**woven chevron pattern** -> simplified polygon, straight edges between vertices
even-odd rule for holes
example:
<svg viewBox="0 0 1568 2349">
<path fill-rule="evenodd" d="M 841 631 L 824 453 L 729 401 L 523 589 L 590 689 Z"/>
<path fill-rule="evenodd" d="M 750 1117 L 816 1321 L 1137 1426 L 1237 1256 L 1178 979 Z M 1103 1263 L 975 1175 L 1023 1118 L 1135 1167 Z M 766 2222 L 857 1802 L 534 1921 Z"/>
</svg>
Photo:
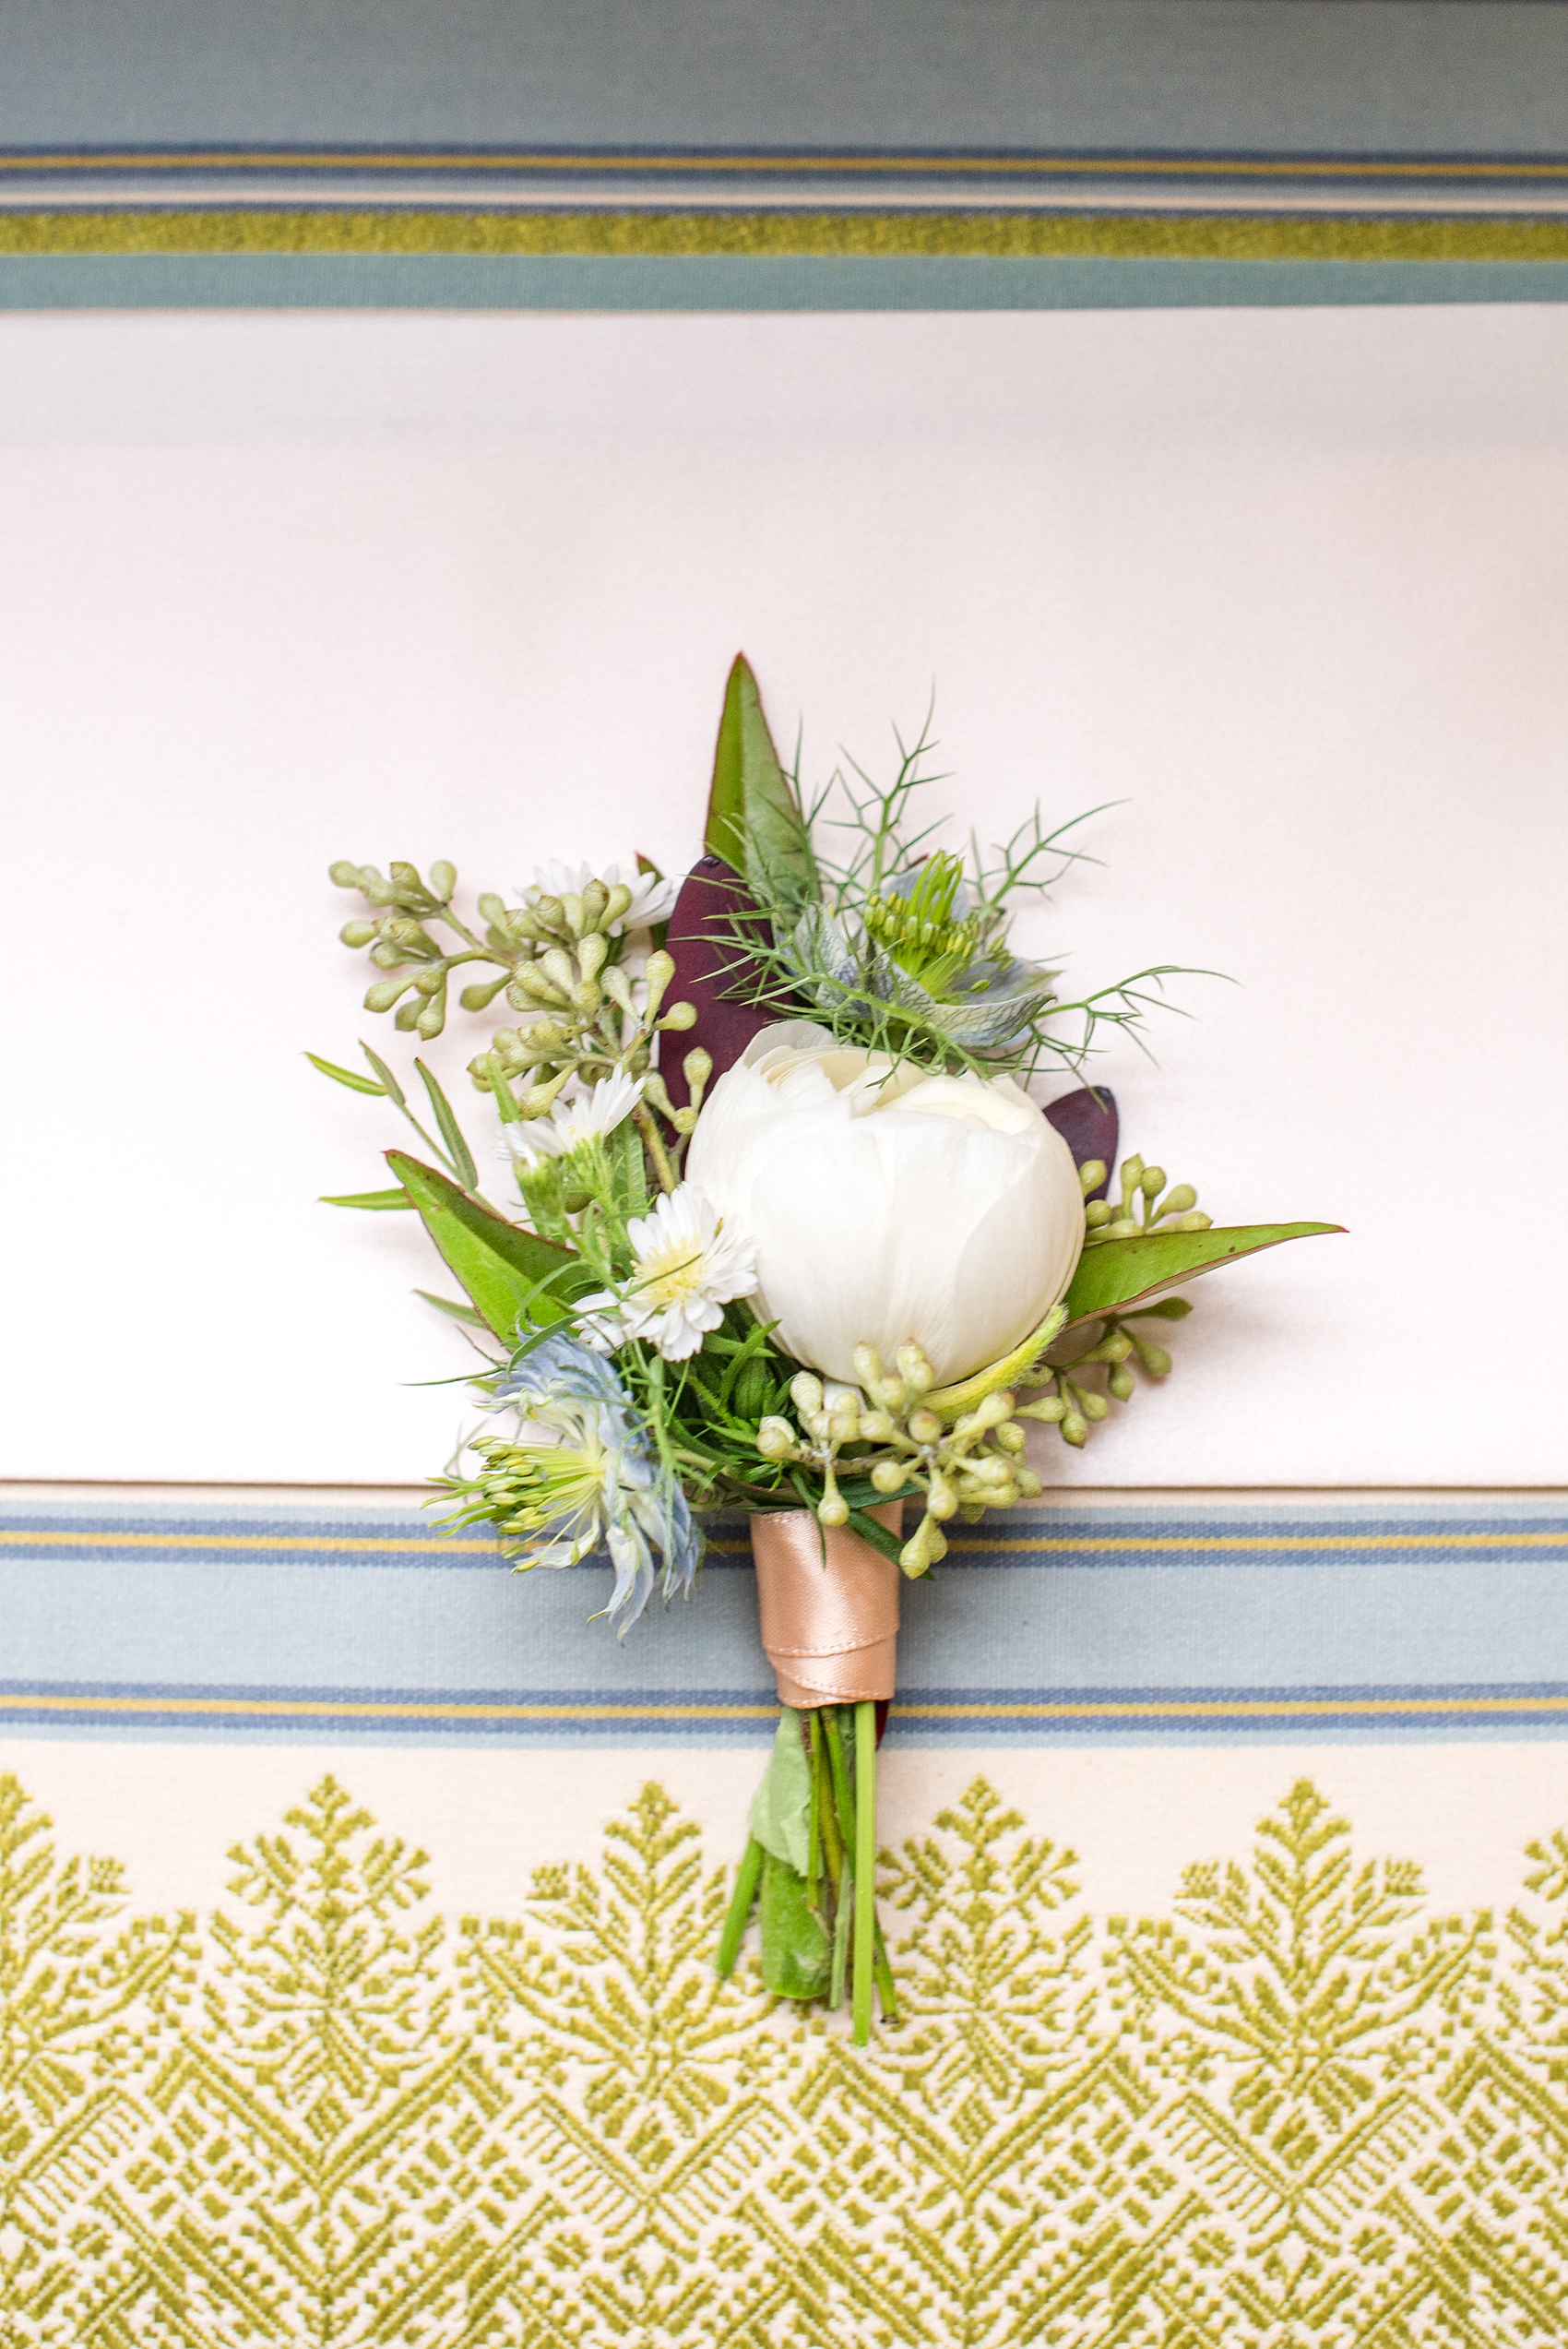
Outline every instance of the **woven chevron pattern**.
<svg viewBox="0 0 1568 2349">
<path fill-rule="evenodd" d="M 1558 2339 L 1568 2290 L 1568 1833 L 1550 1830 L 1521 1857 L 1518 1902 L 1508 1916 L 1430 1914 L 1415 1866 L 1363 1851 L 1324 1792 L 1302 1780 L 1258 1823 L 1253 1847 L 1189 1866 L 1163 1915 L 1092 1918 L 1075 1893 L 1075 1861 L 982 1778 L 882 1863 L 905 2014 L 866 2057 L 850 2053 L 841 2022 L 773 2007 L 748 1975 L 720 1985 L 709 1965 L 727 1877 L 657 1783 L 607 1824 L 598 1862 L 541 1869 L 517 1915 L 445 1918 L 427 1901 L 424 1861 L 330 1776 L 231 1854 L 230 1897 L 210 1914 L 141 1915 L 115 1862 L 66 1854 L 17 1779 L 0 1780 L 0 2343 L 229 2349 L 229 2344 L 748 2344 L 1212 2349 L 1542 2343 Z"/>
</svg>

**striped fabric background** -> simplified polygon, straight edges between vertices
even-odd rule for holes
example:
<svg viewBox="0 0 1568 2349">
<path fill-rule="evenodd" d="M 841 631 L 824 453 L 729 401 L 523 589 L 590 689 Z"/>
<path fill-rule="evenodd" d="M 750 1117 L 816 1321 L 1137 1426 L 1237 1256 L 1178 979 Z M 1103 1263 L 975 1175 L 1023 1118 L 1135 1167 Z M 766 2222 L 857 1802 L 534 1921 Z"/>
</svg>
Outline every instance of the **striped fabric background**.
<svg viewBox="0 0 1568 2349">
<path fill-rule="evenodd" d="M 513 1575 L 487 1540 L 444 1535 L 407 1499 L 327 1503 L 296 1495 L 277 1501 L 36 1499 L 0 1517 L 0 1618 L 6 1624 L 0 1709 L 4 1735 L 160 1738 L 763 1745 L 774 1721 L 743 1525 L 720 1525 L 691 1602 L 651 1613 L 623 1644 L 589 1618 L 609 1582 L 606 1568 Z M 956 1537 L 952 1561 L 906 1593 L 895 1742 L 1527 1736 L 1568 1734 L 1568 1496 L 1087 1496 L 1077 1494 Z"/>
</svg>

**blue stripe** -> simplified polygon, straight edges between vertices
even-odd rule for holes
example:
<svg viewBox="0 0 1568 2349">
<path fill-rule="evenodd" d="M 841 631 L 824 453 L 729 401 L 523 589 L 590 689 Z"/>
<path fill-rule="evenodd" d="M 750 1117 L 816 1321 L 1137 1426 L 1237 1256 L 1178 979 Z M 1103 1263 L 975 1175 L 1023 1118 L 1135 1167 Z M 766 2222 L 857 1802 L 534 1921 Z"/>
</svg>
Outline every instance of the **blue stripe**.
<svg viewBox="0 0 1568 2349">
<path fill-rule="evenodd" d="M 491 1547 L 446 1548 L 417 1507 L 93 1504 L 79 1511 L 63 1499 L 0 1518 L 0 1620 L 6 1628 L 0 1718 L 6 1733 L 67 1735 L 725 1742 L 765 1735 L 770 1684 L 758 1642 L 754 1585 L 744 1553 L 712 1556 L 691 1603 L 652 1610 L 624 1645 L 588 1618 L 609 1594 L 604 1567 L 513 1576 Z M 922 1741 L 1282 1735 L 1564 1735 L 1568 1721 L 1568 1517 L 1559 1495 L 1360 1504 L 1338 1494 L 1322 1505 L 1256 1498 L 1179 1505 L 1073 1496 L 961 1537 L 968 1546 L 904 1598 L 899 1736 Z M 720 1520 L 716 1534 L 739 1544 L 744 1526 Z"/>
<path fill-rule="evenodd" d="M 576 313 L 1016 312 L 1187 308 L 1547 304 L 1568 301 L 1568 262 L 1302 262 L 989 256 L 662 257 L 427 255 L 149 255 L 0 256 L 0 309 L 428 309 Z"/>
</svg>

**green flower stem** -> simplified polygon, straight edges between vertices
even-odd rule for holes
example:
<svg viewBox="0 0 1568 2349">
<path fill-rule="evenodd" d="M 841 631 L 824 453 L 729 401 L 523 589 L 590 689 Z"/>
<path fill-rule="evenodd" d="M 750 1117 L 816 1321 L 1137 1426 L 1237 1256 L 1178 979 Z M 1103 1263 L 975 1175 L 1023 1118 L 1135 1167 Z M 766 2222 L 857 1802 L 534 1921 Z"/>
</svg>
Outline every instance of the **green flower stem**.
<svg viewBox="0 0 1568 2349">
<path fill-rule="evenodd" d="M 865 1699 L 856 1705 L 856 1835 L 852 2044 L 866 2046 L 870 2040 L 875 1914 L 875 1703 Z"/>
<path fill-rule="evenodd" d="M 811 1796 L 808 1842 L 807 1902 L 813 1912 L 820 1914 L 824 1779 L 825 1763 L 820 1724 L 815 1710 L 808 1714 L 811 1771 Z"/>
<path fill-rule="evenodd" d="M 836 2010 L 844 2001 L 847 1967 L 849 1951 L 850 1924 L 854 1906 L 850 1855 L 847 1849 L 843 1854 L 839 1870 L 829 2000 L 830 2007 Z"/>
<path fill-rule="evenodd" d="M 832 1781 L 839 1824 L 847 1854 L 852 1854 L 855 1847 L 854 1806 L 841 1733 L 837 1707 L 822 1708 L 822 1719 L 832 1771 Z"/>
<path fill-rule="evenodd" d="M 750 1914 L 757 1895 L 765 1856 L 762 1843 L 754 1836 L 750 1838 L 739 1869 L 715 1961 L 717 1973 L 723 1979 L 732 1973 Z"/>
<path fill-rule="evenodd" d="M 633 1119 L 648 1151 L 662 1188 L 668 1195 L 676 1189 L 678 1180 L 651 1113 L 640 1102 L 632 1113 Z"/>
</svg>

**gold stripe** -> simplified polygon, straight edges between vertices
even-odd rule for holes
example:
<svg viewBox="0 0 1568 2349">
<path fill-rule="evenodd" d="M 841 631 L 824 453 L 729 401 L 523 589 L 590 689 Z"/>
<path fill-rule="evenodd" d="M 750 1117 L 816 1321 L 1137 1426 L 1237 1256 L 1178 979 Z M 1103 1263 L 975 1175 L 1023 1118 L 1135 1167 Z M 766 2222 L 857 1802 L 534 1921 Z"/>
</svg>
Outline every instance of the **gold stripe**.
<svg viewBox="0 0 1568 2349">
<path fill-rule="evenodd" d="M 1322 1534 L 1151 1536 L 1126 1535 L 1081 1542 L 1066 1536 L 997 1538 L 1003 1547 L 1022 1552 L 1063 1554 L 1106 1554 L 1149 1551 L 1161 1553 L 1338 1551 L 1400 1551 L 1463 1548 L 1568 1547 L 1568 1532 L 1538 1530 L 1495 1533 Z M 959 1536 L 949 1541 L 949 1549 L 988 1552 L 992 1545 L 975 1538 Z"/>
<path fill-rule="evenodd" d="M 262 254 L 386 256 L 404 255 L 562 257 L 945 257 L 1424 262 L 1549 262 L 1568 259 L 1568 219 L 1557 217 L 1268 215 L 1119 213 L 697 210 L 267 208 L 157 207 L 0 209 L 0 254 L 16 257 L 130 255 Z"/>
<path fill-rule="evenodd" d="M 284 149 L 240 151 L 214 149 L 0 156 L 0 170 L 22 175 L 65 172 L 268 169 L 602 173 L 681 174 L 992 176 L 1059 177 L 1132 176 L 1203 180 L 1438 181 L 1558 181 L 1568 177 L 1568 161 L 1559 160 L 1319 159 L 1139 156 L 934 156 L 928 154 L 639 154 L 622 151 L 571 153 L 529 150 L 497 153 Z"/>
<path fill-rule="evenodd" d="M 1480 1711 L 1497 1714 L 1568 1712 L 1568 1695 L 1549 1697 L 1405 1698 L 1071 1701 L 1067 1702 L 1032 1701 L 911 1704 L 901 1710 L 921 1719 L 1075 1719 L 1260 1718 L 1350 1714 L 1369 1717 Z"/>
<path fill-rule="evenodd" d="M 494 1542 L 469 1537 L 324 1536 L 216 1533 L 96 1532 L 56 1530 L 30 1532 L 14 1529 L 0 1529 L 0 1545 L 17 1546 L 180 1549 L 193 1550 L 335 1552 L 430 1555 L 456 1552 L 500 1556 Z"/>
<path fill-rule="evenodd" d="M 501 1703 L 398 1703 L 365 1700 L 0 1694 L 0 1711 L 240 1718 L 257 1717 L 454 1721 L 703 1723 L 772 1721 L 778 1711 L 775 1703 L 645 1704 Z M 970 1702 L 941 1701 L 895 1707 L 904 1719 L 968 1721 L 1155 1721 L 1173 1719 L 1261 1719 L 1308 1716 L 1389 1717 L 1467 1713 L 1504 1715 L 1568 1713 L 1568 1697 L 1501 1696 L 1470 1698 L 1406 1698 Z"/>
<path fill-rule="evenodd" d="M 963 1535 L 949 1537 L 949 1552 L 1004 1557 L 1008 1552 L 1062 1555 L 1253 1553 L 1351 1550 L 1356 1552 L 1552 1547 L 1568 1547 L 1568 1532 L 1540 1530 L 1494 1533 L 1324 1534 L 1144 1536 L 1131 1535 L 1081 1539 L 1070 1536 L 995 1536 L 991 1539 Z M 722 1555 L 749 1555 L 748 1541 L 715 1541 L 708 1543 L 709 1551 Z"/>
<path fill-rule="evenodd" d="M 778 1703 L 722 1703 L 656 1706 L 643 1704 L 505 1703 L 399 1703 L 358 1699 L 304 1699 L 0 1693 L 0 1711 L 100 1712 L 236 1717 L 281 1714 L 290 1718 L 330 1718 L 536 1721 L 711 1721 L 775 1720 Z"/>
<path fill-rule="evenodd" d="M 1212 1553 L 1383 1552 L 1558 1548 L 1568 1546 L 1568 1531 L 1530 1530 L 1475 1533 L 1123 1535 L 1080 1539 L 1071 1536 L 951 1537 L 951 1552 L 994 1556 L 1009 1554 L 1097 1556 L 1136 1554 L 1187 1555 Z M 501 1557 L 497 1544 L 477 1537 L 322 1536 L 216 1533 L 113 1532 L 0 1529 L 0 1546 L 164 1550 L 432 1555 L 462 1554 Z M 712 1539 L 707 1548 L 716 1556 L 750 1556 L 750 1539 Z"/>
</svg>

